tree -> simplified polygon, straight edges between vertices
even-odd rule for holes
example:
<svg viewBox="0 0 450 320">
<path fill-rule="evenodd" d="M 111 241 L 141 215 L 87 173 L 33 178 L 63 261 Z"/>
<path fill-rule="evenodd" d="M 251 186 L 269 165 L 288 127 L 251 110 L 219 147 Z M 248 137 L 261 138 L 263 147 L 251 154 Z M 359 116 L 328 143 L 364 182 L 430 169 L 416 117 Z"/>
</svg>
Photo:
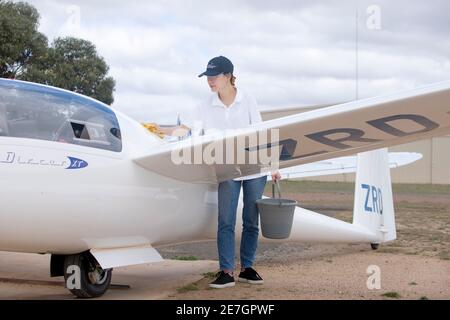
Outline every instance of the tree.
<svg viewBox="0 0 450 320">
<path fill-rule="evenodd" d="M 23 80 L 37 82 L 58 87 L 89 96 L 108 104 L 113 104 L 113 93 L 115 86 L 115 80 L 111 77 L 106 77 L 109 69 L 103 58 L 98 55 L 95 47 L 91 42 L 84 40 L 71 37 L 65 38 L 57 38 L 44 56 L 28 67 L 20 77 Z"/>
<path fill-rule="evenodd" d="M 0 0 L 0 77 L 14 78 L 24 72 L 27 66 L 45 54 L 48 46 L 48 41 L 45 35 L 37 31 L 40 16 L 37 10 L 32 6 L 26 3 L 20 2 L 16 3 Z"/>
<path fill-rule="evenodd" d="M 107 77 L 109 68 L 102 57 L 98 56 L 95 46 L 88 41 L 70 37 L 66 38 L 57 38 L 49 49 L 46 36 L 37 31 L 40 16 L 38 12 L 33 6 L 22 2 L 14 3 L 10 1 L 0 0 L 0 77 L 13 78 L 41 83 L 66 89 L 92 97 L 109 104 L 113 103 L 113 92 L 116 84 L 112 77 Z"/>
</svg>

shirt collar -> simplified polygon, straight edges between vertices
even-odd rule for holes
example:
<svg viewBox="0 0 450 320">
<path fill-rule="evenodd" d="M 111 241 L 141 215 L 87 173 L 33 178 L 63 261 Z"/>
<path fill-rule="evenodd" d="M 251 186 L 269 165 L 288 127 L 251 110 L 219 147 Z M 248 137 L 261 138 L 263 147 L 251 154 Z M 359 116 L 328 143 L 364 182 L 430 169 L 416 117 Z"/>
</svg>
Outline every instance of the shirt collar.
<svg viewBox="0 0 450 320">
<path fill-rule="evenodd" d="M 218 92 L 213 95 L 213 99 L 212 104 L 213 106 L 226 107 L 222 101 L 220 100 Z M 237 89 L 237 91 L 235 99 L 232 105 L 230 105 L 230 107 L 234 105 L 236 103 L 238 103 L 242 101 L 242 95 L 241 90 Z"/>
</svg>

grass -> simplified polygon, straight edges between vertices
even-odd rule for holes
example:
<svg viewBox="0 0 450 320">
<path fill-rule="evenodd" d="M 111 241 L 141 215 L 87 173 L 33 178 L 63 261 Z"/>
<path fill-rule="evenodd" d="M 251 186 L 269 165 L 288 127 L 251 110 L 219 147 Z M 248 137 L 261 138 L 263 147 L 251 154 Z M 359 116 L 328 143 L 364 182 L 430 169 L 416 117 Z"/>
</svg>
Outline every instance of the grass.
<svg viewBox="0 0 450 320">
<path fill-rule="evenodd" d="M 439 258 L 443 260 L 450 260 L 450 252 L 448 251 L 443 251 L 439 253 Z"/>
<path fill-rule="evenodd" d="M 181 294 L 184 293 L 195 291 L 204 290 L 208 291 L 216 289 L 209 287 L 209 282 L 216 277 L 217 273 L 217 271 L 215 272 L 207 272 L 202 274 L 203 278 L 198 281 L 194 282 L 182 287 L 177 289 L 177 292 Z"/>
<path fill-rule="evenodd" d="M 206 283 L 207 283 L 212 279 L 216 277 L 217 272 L 208 272 L 201 274 L 204 278 L 196 282 L 191 283 L 187 285 L 177 289 L 177 292 L 181 294 L 184 293 L 195 291 L 204 290 L 212 290 L 213 288 L 208 287 L 204 287 Z"/>
<path fill-rule="evenodd" d="M 177 289 L 177 292 L 182 294 L 183 293 L 194 291 L 198 291 L 199 289 L 199 287 L 194 283 L 192 283 Z"/>
<path fill-rule="evenodd" d="M 337 192 L 342 193 L 354 193 L 354 182 L 323 182 L 319 181 L 295 180 L 290 181 L 282 181 L 280 184 L 282 192 L 311 193 Z M 409 194 L 432 195 L 450 195 L 450 185 L 413 184 L 393 184 L 393 192 L 396 194 Z M 266 192 L 271 193 L 271 183 L 268 183 L 266 187 Z"/>
<path fill-rule="evenodd" d="M 176 256 L 172 258 L 172 260 L 176 260 L 189 261 L 195 261 L 200 260 L 197 257 L 193 256 Z"/>
<path fill-rule="evenodd" d="M 397 292 L 387 292 L 381 295 L 381 296 L 394 299 L 398 299 L 402 296 Z"/>
<path fill-rule="evenodd" d="M 217 273 L 215 272 L 209 272 L 201 274 L 206 278 L 211 279 L 215 278 Z"/>
<path fill-rule="evenodd" d="M 421 184 L 393 184 L 393 192 L 403 194 L 411 194 L 432 195 L 450 195 L 450 185 L 441 185 Z"/>
<path fill-rule="evenodd" d="M 339 189 L 339 192 L 353 193 L 354 189 L 354 183 L 327 182 L 307 181 L 284 181 L 280 183 L 281 193 L 312 193 L 335 192 Z M 267 183 L 265 191 L 271 194 L 272 190 L 271 183 Z"/>
<path fill-rule="evenodd" d="M 404 252 L 405 251 L 401 248 L 392 246 L 387 246 L 383 245 L 374 253 L 390 253 L 395 254 Z"/>
</svg>

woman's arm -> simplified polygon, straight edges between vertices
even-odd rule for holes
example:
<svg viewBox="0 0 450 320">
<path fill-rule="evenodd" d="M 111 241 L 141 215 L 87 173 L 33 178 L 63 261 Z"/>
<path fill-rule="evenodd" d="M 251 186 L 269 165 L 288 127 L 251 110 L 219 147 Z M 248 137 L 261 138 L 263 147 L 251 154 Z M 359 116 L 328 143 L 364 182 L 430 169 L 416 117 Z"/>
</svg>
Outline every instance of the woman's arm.
<svg viewBox="0 0 450 320">
<path fill-rule="evenodd" d="M 187 126 L 182 124 L 183 125 L 176 126 L 172 126 L 162 127 L 158 126 L 158 129 L 166 135 L 182 137 L 187 135 L 191 129 Z"/>
</svg>

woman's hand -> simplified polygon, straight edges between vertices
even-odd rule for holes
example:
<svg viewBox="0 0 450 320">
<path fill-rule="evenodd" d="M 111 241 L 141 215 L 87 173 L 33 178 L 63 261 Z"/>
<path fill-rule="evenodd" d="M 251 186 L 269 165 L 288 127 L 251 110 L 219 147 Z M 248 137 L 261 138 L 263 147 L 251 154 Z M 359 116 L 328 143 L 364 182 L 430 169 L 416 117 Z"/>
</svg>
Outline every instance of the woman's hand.
<svg viewBox="0 0 450 320">
<path fill-rule="evenodd" d="M 157 126 L 158 129 L 166 135 L 172 136 L 183 137 L 187 135 L 189 133 L 190 129 L 190 128 L 184 125 L 182 125 L 178 126 L 164 127 Z"/>
<path fill-rule="evenodd" d="M 183 123 L 182 125 L 174 127 L 172 131 L 172 136 L 185 137 L 189 133 L 191 129 L 185 125 Z"/>
<path fill-rule="evenodd" d="M 274 171 L 276 172 L 272 172 L 272 181 L 275 182 L 280 181 L 281 179 L 281 173 L 280 175 L 279 171 Z"/>
</svg>

